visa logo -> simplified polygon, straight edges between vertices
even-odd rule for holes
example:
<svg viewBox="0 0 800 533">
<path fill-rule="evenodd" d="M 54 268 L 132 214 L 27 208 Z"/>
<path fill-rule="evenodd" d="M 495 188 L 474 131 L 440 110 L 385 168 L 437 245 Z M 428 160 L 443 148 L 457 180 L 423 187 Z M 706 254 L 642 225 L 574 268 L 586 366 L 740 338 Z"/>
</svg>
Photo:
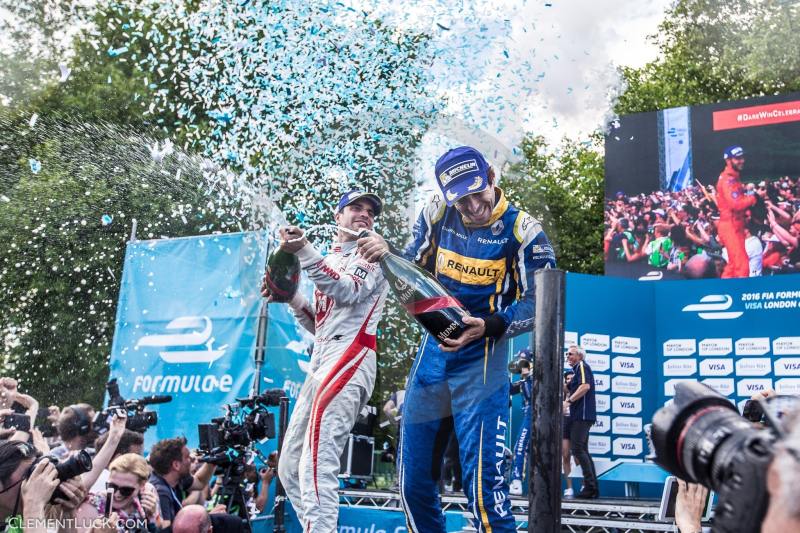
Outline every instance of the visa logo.
<svg viewBox="0 0 800 533">
<path fill-rule="evenodd" d="M 726 365 L 721 363 L 717 363 L 713 364 L 709 364 L 709 369 L 712 370 L 724 370 L 726 369 Z"/>
<path fill-rule="evenodd" d="M 783 363 L 782 367 L 786 370 L 800 370 L 800 363 Z"/>
<path fill-rule="evenodd" d="M 621 405 L 624 408 L 634 408 L 634 403 L 632 402 L 621 402 L 620 406 Z"/>
<path fill-rule="evenodd" d="M 627 368 L 632 369 L 634 368 L 634 364 L 631 362 L 623 362 L 619 365 L 623 368 Z"/>
<path fill-rule="evenodd" d="M 633 443 L 622 443 L 621 445 L 621 449 L 626 450 L 635 450 L 636 448 L 635 444 Z"/>
<path fill-rule="evenodd" d="M 747 384 L 745 388 L 749 391 L 761 391 L 765 390 L 765 389 L 764 385 L 760 384 Z"/>
</svg>

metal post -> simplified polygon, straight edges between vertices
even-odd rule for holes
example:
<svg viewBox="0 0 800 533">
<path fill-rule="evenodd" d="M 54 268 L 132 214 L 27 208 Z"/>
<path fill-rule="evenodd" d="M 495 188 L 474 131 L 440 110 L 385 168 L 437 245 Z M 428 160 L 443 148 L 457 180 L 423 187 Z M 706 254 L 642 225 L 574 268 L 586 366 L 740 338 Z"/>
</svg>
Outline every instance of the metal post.
<svg viewBox="0 0 800 533">
<path fill-rule="evenodd" d="M 276 476 L 276 482 L 274 512 L 274 524 L 273 533 L 281 533 L 285 532 L 285 527 L 284 523 L 285 517 L 285 509 L 286 493 L 279 476 Z M 285 432 L 288 425 L 288 398 L 284 396 L 280 399 L 279 414 L 279 423 L 278 446 L 279 454 L 282 449 Z"/>
<path fill-rule="evenodd" d="M 539 533 L 558 533 L 561 529 L 561 473 L 563 344 L 565 285 L 565 272 L 557 269 L 544 269 L 535 272 L 535 308 L 533 386 L 531 403 L 532 433 L 529 449 L 529 462 L 531 469 L 529 480 L 529 498 L 528 531 Z"/>
<path fill-rule="evenodd" d="M 262 299 L 257 326 L 256 341 L 256 345 L 254 351 L 254 360 L 255 364 L 254 375 L 251 392 L 251 396 L 255 396 L 259 395 L 261 386 L 261 377 L 265 354 L 265 349 L 267 341 L 268 311 L 268 303 L 266 299 Z"/>
</svg>

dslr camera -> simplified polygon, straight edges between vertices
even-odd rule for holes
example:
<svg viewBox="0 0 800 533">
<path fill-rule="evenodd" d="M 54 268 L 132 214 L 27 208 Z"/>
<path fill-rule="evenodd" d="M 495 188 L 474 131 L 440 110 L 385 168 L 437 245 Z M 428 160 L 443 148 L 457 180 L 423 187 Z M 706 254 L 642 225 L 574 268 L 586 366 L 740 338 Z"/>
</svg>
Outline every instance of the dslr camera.
<svg viewBox="0 0 800 533">
<path fill-rule="evenodd" d="M 528 349 L 523 349 L 518 352 L 516 356 L 508 365 L 508 371 L 513 374 L 521 374 L 523 368 L 532 369 L 532 352 Z"/>
<path fill-rule="evenodd" d="M 127 413 L 126 428 L 139 433 L 144 433 L 148 428 L 157 424 L 157 413 L 153 411 L 145 411 L 146 406 L 156 404 L 166 403 L 172 401 L 172 396 L 168 395 L 160 396 L 153 395 L 139 399 L 125 400 L 120 394 L 117 379 L 113 378 L 105 385 L 109 395 L 108 407 L 94 416 L 93 425 L 98 434 L 106 433 L 113 414 L 122 412 Z"/>
<path fill-rule="evenodd" d="M 24 476 L 24 479 L 28 479 L 37 465 L 42 461 L 50 461 L 55 466 L 59 481 L 62 482 L 92 470 L 92 459 L 88 452 L 81 450 L 78 454 L 74 455 L 67 459 L 60 462 L 55 457 L 49 456 L 38 456 L 30 466 Z M 58 498 L 67 499 L 67 496 L 57 486 L 50 499 L 51 504 Z"/>
<path fill-rule="evenodd" d="M 687 382 L 676 385 L 673 402 L 657 411 L 653 418 L 650 436 L 656 462 L 671 473 L 687 481 L 698 483 L 716 492 L 718 497 L 713 522 L 714 533 L 759 533 L 769 503 L 766 482 L 768 468 L 773 458 L 776 443 L 786 436 L 780 417 L 800 406 L 799 398 L 788 396 L 777 396 L 768 401 L 759 400 L 765 420 L 764 425 L 759 425 L 741 416 L 731 402 L 706 385 L 696 382 Z"/>
</svg>

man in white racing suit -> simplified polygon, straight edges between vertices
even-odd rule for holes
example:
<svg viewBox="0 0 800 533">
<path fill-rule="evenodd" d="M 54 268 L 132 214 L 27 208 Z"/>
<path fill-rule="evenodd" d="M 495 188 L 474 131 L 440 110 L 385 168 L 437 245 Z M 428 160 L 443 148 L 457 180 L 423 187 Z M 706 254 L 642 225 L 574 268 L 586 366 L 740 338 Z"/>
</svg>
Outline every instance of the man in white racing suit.
<svg viewBox="0 0 800 533">
<path fill-rule="evenodd" d="M 311 369 L 298 397 L 281 449 L 278 471 L 279 477 L 305 531 L 317 533 L 330 533 L 336 531 L 339 505 L 338 490 L 339 458 L 358 415 L 372 394 L 376 373 L 376 328 L 381 316 L 388 288 L 379 264 L 366 262 L 357 252 L 357 234 L 364 230 L 372 230 L 374 219 L 381 211 L 382 203 L 378 195 L 352 190 L 343 196 L 338 205 L 335 220 L 340 229 L 328 255 L 323 257 L 305 238 L 299 228 L 291 226 L 281 229 L 281 250 L 298 255 L 300 265 L 315 285 L 313 307 L 299 291 L 290 303 L 293 313 L 303 327 L 315 335 Z M 269 289 L 262 285 L 262 295 L 271 300 Z"/>
</svg>

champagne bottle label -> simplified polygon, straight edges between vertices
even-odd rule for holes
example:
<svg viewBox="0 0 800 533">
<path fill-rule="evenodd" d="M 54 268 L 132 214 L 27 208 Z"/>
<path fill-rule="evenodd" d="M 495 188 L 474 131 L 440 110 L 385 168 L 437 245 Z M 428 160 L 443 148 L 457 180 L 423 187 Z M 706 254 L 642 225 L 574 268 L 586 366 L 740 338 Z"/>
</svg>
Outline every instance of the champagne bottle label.
<svg viewBox="0 0 800 533">
<path fill-rule="evenodd" d="M 389 253 L 381 259 L 381 266 L 392 290 L 408 313 L 430 334 L 441 341 L 447 338 L 457 339 L 466 328 L 462 319 L 469 314 L 460 302 L 452 296 L 447 291 L 431 274 L 408 261 Z"/>
</svg>

